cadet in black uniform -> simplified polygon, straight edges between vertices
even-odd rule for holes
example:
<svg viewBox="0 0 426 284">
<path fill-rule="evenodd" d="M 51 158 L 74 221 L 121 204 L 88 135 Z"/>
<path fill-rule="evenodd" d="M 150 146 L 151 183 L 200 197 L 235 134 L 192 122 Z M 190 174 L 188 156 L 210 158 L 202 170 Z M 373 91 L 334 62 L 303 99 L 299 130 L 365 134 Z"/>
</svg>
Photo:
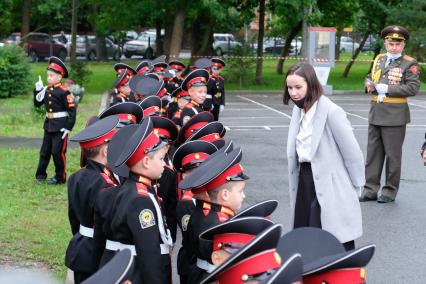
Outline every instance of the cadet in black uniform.
<svg viewBox="0 0 426 284">
<path fill-rule="evenodd" d="M 188 92 L 183 90 L 179 87 L 179 88 L 175 89 L 173 93 L 171 94 L 174 100 L 174 101 L 169 104 L 169 106 L 167 116 L 179 126 L 181 119 L 181 115 L 182 111 L 185 106 L 185 105 L 189 103 L 191 99 Z"/>
<path fill-rule="evenodd" d="M 217 122 L 219 119 L 219 112 L 223 112 L 225 105 L 225 89 L 224 78 L 220 75 L 221 69 L 225 66 L 225 62 L 218 58 L 211 58 L 212 64 L 210 80 L 215 83 L 215 88 L 213 88 L 212 97 L 213 108 L 212 112 Z"/>
<path fill-rule="evenodd" d="M 245 181 L 248 177 L 243 174 L 243 169 L 240 163 L 242 156 L 241 148 L 237 148 L 229 152 L 223 151 L 218 151 L 211 156 L 179 183 L 179 187 L 183 190 L 191 189 L 196 200 L 196 209 L 192 214 L 188 225 L 187 234 L 187 245 L 191 268 L 189 276 L 188 283 L 199 283 L 204 276 L 212 271 L 215 267 L 211 262 L 212 246 L 207 242 L 199 239 L 199 235 L 204 231 L 214 226 L 224 222 L 236 214 L 234 212 L 240 208 L 245 197 L 244 191 Z"/>
<path fill-rule="evenodd" d="M 207 95 L 207 86 L 209 79 L 209 75 L 207 71 L 202 69 L 196 69 L 187 75 L 183 82 L 181 87 L 183 91 L 188 91 L 191 98 L 191 102 L 186 105 L 182 111 L 181 115 L 182 119 L 180 125 L 181 127 L 193 116 L 203 111 L 202 107 Z"/>
<path fill-rule="evenodd" d="M 191 215 L 195 208 L 195 200 L 191 191 L 187 190 L 184 192 L 178 188 L 177 190 L 178 201 L 176 211 L 178 225 L 182 234 L 182 246 L 178 252 L 177 263 L 177 267 L 180 278 L 180 283 L 187 283 L 189 272 L 189 262 L 186 245 L 187 245 L 186 235 L 188 223 Z M 190 141 L 182 145 L 175 151 L 172 162 L 175 169 L 178 173 L 178 179 L 179 181 L 197 167 L 211 154 L 217 151 L 217 147 L 208 142 L 202 141 Z"/>
<path fill-rule="evenodd" d="M 52 155 L 55 167 L 55 176 L 48 180 L 48 184 L 58 184 L 65 183 L 66 179 L 66 152 L 67 148 L 68 134 L 72 129 L 75 123 L 76 117 L 76 104 L 73 96 L 61 82 L 62 78 L 68 78 L 68 72 L 64 63 L 58 57 L 51 57 L 48 62 L 47 75 L 48 86 L 44 87 L 40 75 L 39 80 L 36 84 L 34 92 L 34 104 L 37 108 L 44 104 L 46 111 L 46 117 L 44 123 L 44 131 L 43 142 L 40 151 L 40 156 L 37 170 L 35 176 L 38 182 L 44 182 L 47 177 L 46 170 Z"/>
<path fill-rule="evenodd" d="M 79 142 L 87 162 L 86 166 L 70 176 L 68 183 L 68 214 L 73 236 L 68 246 L 65 259 L 65 263 L 67 267 L 74 271 L 74 279 L 75 283 L 80 283 L 96 271 L 92 260 L 92 254 L 94 250 L 93 235 L 93 225 L 94 205 L 98 192 L 105 188 L 111 187 L 117 185 L 110 170 L 106 167 L 107 159 L 107 143 L 114 136 L 119 121 L 116 117 L 112 116 L 98 121 L 89 126 L 79 133 L 70 140 Z"/>
<path fill-rule="evenodd" d="M 151 118 L 147 117 L 142 122 L 124 146 L 122 152 L 115 165 L 119 166 L 126 164 L 130 170 L 129 177 L 120 187 L 116 196 L 112 211 L 111 232 L 116 242 L 108 244 L 111 250 L 114 246 L 118 250 L 130 247 L 136 260 L 131 283 L 171 283 L 170 248 L 173 244 L 170 232 L 167 228 L 158 195 L 153 181 L 161 177 L 165 164 L 163 160 L 167 152 L 167 147 L 153 130 Z"/>
<path fill-rule="evenodd" d="M 121 72 L 113 83 L 112 86 L 113 90 L 111 94 L 110 93 L 111 98 L 111 102 L 110 105 L 116 105 L 114 104 L 130 101 L 134 101 L 133 97 L 135 97 L 131 94 L 131 90 L 129 86 L 129 82 L 132 77 L 128 71 L 127 70 L 121 70 Z"/>
<path fill-rule="evenodd" d="M 179 145 L 183 143 L 192 135 L 198 130 L 209 123 L 213 121 L 213 116 L 210 112 L 204 111 L 201 112 L 193 116 L 192 118 L 188 119 L 184 126 L 180 129 L 176 143 L 176 144 L 180 144 Z"/>
<path fill-rule="evenodd" d="M 173 80 L 177 86 L 178 87 L 180 87 L 184 79 L 183 74 L 184 71 L 186 67 L 183 63 L 177 60 L 174 60 L 169 62 L 169 68 L 175 71 L 175 78 L 174 76 Z"/>
</svg>

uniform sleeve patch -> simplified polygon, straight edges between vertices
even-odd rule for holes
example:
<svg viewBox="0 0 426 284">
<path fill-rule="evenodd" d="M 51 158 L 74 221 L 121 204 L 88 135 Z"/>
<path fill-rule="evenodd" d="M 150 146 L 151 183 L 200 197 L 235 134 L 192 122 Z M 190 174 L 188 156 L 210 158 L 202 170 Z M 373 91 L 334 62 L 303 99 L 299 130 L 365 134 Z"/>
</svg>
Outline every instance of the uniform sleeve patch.
<svg viewBox="0 0 426 284">
<path fill-rule="evenodd" d="M 142 229 L 145 229 L 153 226 L 156 224 L 154 215 L 152 211 L 148 209 L 145 209 L 141 211 L 139 215 L 139 219 L 141 226 Z"/>
<path fill-rule="evenodd" d="M 415 74 L 419 74 L 419 70 L 417 65 L 414 65 L 410 67 L 410 71 Z"/>
<path fill-rule="evenodd" d="M 187 231 L 188 225 L 190 218 L 190 216 L 191 215 L 187 214 L 183 216 L 181 220 L 182 231 Z"/>
</svg>

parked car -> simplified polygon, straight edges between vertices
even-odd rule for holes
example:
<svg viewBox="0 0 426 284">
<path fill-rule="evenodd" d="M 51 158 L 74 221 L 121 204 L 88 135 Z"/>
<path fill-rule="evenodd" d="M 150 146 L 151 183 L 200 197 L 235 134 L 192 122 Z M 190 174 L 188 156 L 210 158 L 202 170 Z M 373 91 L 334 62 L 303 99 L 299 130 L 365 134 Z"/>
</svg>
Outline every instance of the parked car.
<svg viewBox="0 0 426 284">
<path fill-rule="evenodd" d="M 212 46 L 214 53 L 218 56 L 228 53 L 234 48 L 242 45 L 241 44 L 241 43 L 235 40 L 234 36 L 232 34 L 222 33 L 214 33 L 213 36 L 213 41 Z"/>
<path fill-rule="evenodd" d="M 76 40 L 76 55 L 85 57 L 89 60 L 97 60 L 96 41 L 96 36 L 78 36 Z M 121 59 L 121 54 L 119 46 L 115 44 L 106 36 L 105 41 L 107 53 L 107 58 L 112 58 L 117 61 Z"/>
<path fill-rule="evenodd" d="M 126 58 L 130 58 L 134 55 L 138 55 L 150 59 L 154 57 L 156 34 L 146 32 L 142 33 L 141 33 L 137 39 L 126 42 L 123 47 L 123 52 Z"/>
<path fill-rule="evenodd" d="M 44 33 L 37 33 L 33 32 L 28 34 L 25 38 L 25 42 L 24 49 L 28 54 L 32 62 L 36 62 L 38 60 L 42 60 L 46 57 L 54 56 L 58 57 L 62 60 L 66 60 L 67 52 L 65 45 L 56 41 L 50 36 Z"/>
<path fill-rule="evenodd" d="M 16 45 L 20 44 L 21 38 L 21 34 L 20 32 L 16 32 L 11 34 L 5 39 L 4 43 L 7 44 L 16 44 Z"/>
<path fill-rule="evenodd" d="M 354 41 L 352 38 L 344 36 L 342 36 L 340 40 L 340 52 L 354 52 L 359 46 L 359 44 L 355 42 Z"/>
<path fill-rule="evenodd" d="M 279 55 L 284 47 L 285 43 L 285 39 L 275 40 L 275 45 L 272 41 L 272 45 L 269 46 L 265 48 L 265 51 L 270 53 Z M 289 53 L 288 55 L 300 55 L 301 53 L 301 47 L 302 43 L 300 38 L 296 38 L 298 39 L 293 39 L 291 43 Z"/>
</svg>

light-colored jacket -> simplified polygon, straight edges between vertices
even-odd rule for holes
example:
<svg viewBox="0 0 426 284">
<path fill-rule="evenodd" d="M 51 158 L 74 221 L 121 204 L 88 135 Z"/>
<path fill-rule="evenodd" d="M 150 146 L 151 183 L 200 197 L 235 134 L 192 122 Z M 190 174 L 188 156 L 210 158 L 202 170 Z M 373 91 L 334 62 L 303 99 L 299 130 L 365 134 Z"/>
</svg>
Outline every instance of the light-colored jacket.
<svg viewBox="0 0 426 284">
<path fill-rule="evenodd" d="M 360 205 L 358 199 L 357 189 L 365 184 L 365 172 L 363 155 L 354 135 L 350 124 L 343 109 L 338 106 L 325 96 L 321 96 L 318 102 L 316 111 L 313 118 L 312 147 L 311 164 L 317 198 L 321 207 L 321 219 L 322 229 L 327 230 L 338 238 L 342 243 L 359 238 L 362 234 L 362 218 Z M 298 187 L 299 171 L 299 164 L 296 149 L 296 137 L 299 131 L 299 125 L 301 109 L 294 106 L 288 134 L 287 149 L 291 214 L 291 221 L 293 225 L 295 205 Z"/>
</svg>

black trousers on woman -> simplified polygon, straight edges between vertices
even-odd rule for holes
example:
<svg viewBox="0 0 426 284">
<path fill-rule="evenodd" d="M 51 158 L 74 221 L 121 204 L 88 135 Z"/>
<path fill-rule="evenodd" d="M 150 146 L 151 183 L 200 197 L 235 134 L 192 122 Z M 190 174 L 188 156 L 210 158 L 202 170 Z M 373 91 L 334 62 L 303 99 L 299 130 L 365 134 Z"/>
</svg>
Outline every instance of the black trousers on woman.
<svg viewBox="0 0 426 284">
<path fill-rule="evenodd" d="M 315 186 L 313 178 L 311 164 L 309 163 L 301 163 L 300 167 L 298 189 L 296 198 L 295 211 L 294 224 L 294 228 L 307 227 L 313 227 L 322 228 L 321 223 L 321 208 L 316 195 Z M 344 245 L 346 251 L 356 248 L 353 240 L 342 244 Z"/>
</svg>

